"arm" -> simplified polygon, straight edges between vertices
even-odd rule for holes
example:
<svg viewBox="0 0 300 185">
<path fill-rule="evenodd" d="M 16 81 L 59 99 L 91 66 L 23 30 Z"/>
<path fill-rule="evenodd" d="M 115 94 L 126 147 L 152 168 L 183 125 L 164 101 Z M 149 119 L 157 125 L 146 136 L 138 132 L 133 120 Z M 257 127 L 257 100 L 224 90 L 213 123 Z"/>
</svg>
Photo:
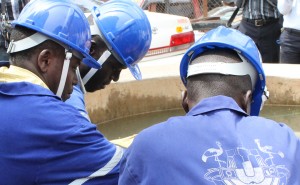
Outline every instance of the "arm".
<svg viewBox="0 0 300 185">
<path fill-rule="evenodd" d="M 110 142 L 97 130 L 95 125 L 91 123 L 80 115 L 77 110 L 61 101 L 60 106 L 56 105 L 52 107 L 48 105 L 47 107 L 57 111 L 48 112 L 48 118 L 52 118 L 51 120 L 47 120 L 42 124 L 48 126 L 44 130 L 47 134 L 40 132 L 34 135 L 40 134 L 39 142 L 47 142 L 41 146 L 50 146 L 44 149 L 46 155 L 42 156 L 45 159 L 40 164 L 37 177 L 37 184 L 67 184 L 71 183 L 75 184 L 87 182 L 87 184 L 110 185 L 117 185 L 119 174 L 119 169 L 120 161 L 123 155 L 123 149 L 114 145 Z"/>
<path fill-rule="evenodd" d="M 163 159 L 166 153 L 162 150 L 166 149 L 164 144 L 160 145 L 161 138 L 157 137 L 162 134 L 159 132 L 154 132 L 153 135 L 145 130 L 140 132 L 135 138 L 133 142 L 129 148 L 124 152 L 124 155 L 121 161 L 120 170 L 120 174 L 119 178 L 118 185 L 129 185 L 148 184 L 155 185 L 172 184 L 176 184 L 176 183 L 168 181 L 167 175 L 170 171 L 166 169 L 168 168 L 162 168 L 163 165 L 165 167 Z"/>
<path fill-rule="evenodd" d="M 292 9 L 293 3 L 294 0 L 278 0 L 277 7 L 280 13 L 284 15 L 286 15 L 290 13 Z"/>
<path fill-rule="evenodd" d="M 118 183 L 120 185 L 136 185 L 138 184 L 137 180 L 131 170 L 132 170 L 130 166 L 132 164 L 130 164 L 131 162 L 128 156 L 129 155 L 124 155 L 124 156 L 121 162 L 120 171 L 120 175 Z"/>
<path fill-rule="evenodd" d="M 84 98 L 84 94 L 81 90 L 79 85 L 77 85 L 73 87 L 73 91 L 70 98 L 64 102 L 72 106 L 78 110 L 80 114 L 88 120 L 90 121 L 90 119 L 86 110 Z"/>
<path fill-rule="evenodd" d="M 148 156 L 143 154 L 145 154 L 145 150 L 143 148 L 141 149 L 139 144 L 138 143 L 136 139 L 135 142 L 129 149 L 127 149 L 121 161 L 120 170 L 120 174 L 118 184 L 121 185 L 135 185 L 139 184 L 141 180 L 140 179 L 139 181 L 140 175 L 143 180 L 143 170 L 140 169 L 140 165 L 144 165 L 144 163 L 143 159 Z M 140 173 L 136 173 L 136 169 L 140 170 Z M 138 151 L 139 155 L 135 155 L 138 153 L 135 151 Z"/>
</svg>

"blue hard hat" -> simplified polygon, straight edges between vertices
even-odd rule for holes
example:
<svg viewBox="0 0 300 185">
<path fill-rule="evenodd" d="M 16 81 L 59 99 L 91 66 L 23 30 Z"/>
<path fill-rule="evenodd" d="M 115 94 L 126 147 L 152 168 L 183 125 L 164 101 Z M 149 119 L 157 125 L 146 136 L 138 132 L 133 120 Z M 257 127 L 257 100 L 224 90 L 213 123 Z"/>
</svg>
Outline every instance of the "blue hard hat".
<svg viewBox="0 0 300 185">
<path fill-rule="evenodd" d="M 231 28 L 227 28 L 223 26 L 220 26 L 216 28 L 209 31 L 204 35 L 192 46 L 186 51 L 181 61 L 180 68 L 180 73 L 182 82 L 186 85 L 187 82 L 188 64 L 203 52 L 208 49 L 220 48 L 224 48 L 231 49 L 236 51 L 248 60 L 257 72 L 257 78 L 253 92 L 252 98 L 251 109 L 250 115 L 259 115 L 260 109 L 263 102 L 262 98 L 265 90 L 266 82 L 264 71 L 262 67 L 262 61 L 260 53 L 253 40 L 249 37 L 243 34 L 237 30 Z"/>
<path fill-rule="evenodd" d="M 70 50 L 74 50 L 79 53 L 84 57 L 82 61 L 89 66 L 95 68 L 99 68 L 101 67 L 94 58 L 89 55 L 89 51 L 91 44 L 91 35 L 89 25 L 87 20 L 84 14 L 80 8 L 68 0 L 31 0 L 23 9 L 18 19 L 12 22 L 12 26 L 22 26 L 36 31 L 48 37 L 53 40 L 63 44 L 65 46 Z"/>
<path fill-rule="evenodd" d="M 141 73 L 137 64 L 146 54 L 150 47 L 152 36 L 151 28 L 150 23 L 146 15 L 142 9 L 135 3 L 129 0 L 111 0 L 104 3 L 98 8 L 94 7 L 91 11 L 93 15 L 95 21 L 100 31 L 102 37 L 109 49 L 112 53 L 123 65 L 127 66 L 133 75 L 137 79 L 141 79 Z"/>
</svg>

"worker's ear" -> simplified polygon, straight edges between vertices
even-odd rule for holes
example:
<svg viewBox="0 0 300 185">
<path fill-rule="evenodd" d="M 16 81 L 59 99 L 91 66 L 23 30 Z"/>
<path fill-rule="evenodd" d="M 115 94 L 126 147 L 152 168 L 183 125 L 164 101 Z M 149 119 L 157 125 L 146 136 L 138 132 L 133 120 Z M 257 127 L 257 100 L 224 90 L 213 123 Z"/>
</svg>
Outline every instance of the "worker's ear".
<svg viewBox="0 0 300 185">
<path fill-rule="evenodd" d="M 54 55 L 53 51 L 52 51 L 48 49 L 45 49 L 41 51 L 38 56 L 37 63 L 37 64 L 39 68 L 42 73 L 46 73 L 48 70 L 51 63 L 52 59 Z"/>
<path fill-rule="evenodd" d="M 93 41 L 92 40 L 89 54 L 92 56 L 96 54 L 97 50 L 97 46 L 95 42 Z"/>
<path fill-rule="evenodd" d="M 187 91 L 185 90 L 181 92 L 182 102 L 182 106 L 184 110 L 186 113 L 189 112 L 189 108 L 187 95 Z"/>
<path fill-rule="evenodd" d="M 250 114 L 251 109 L 252 97 L 252 92 L 253 91 L 249 90 L 244 94 L 243 99 L 241 106 L 241 107 L 246 113 Z"/>
</svg>

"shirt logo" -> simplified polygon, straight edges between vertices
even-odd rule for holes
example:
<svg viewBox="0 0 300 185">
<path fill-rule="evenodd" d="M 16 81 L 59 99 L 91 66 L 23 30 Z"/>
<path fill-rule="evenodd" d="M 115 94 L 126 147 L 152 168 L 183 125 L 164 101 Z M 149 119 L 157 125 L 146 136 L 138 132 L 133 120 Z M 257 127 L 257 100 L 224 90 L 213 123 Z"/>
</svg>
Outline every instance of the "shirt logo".
<svg viewBox="0 0 300 185">
<path fill-rule="evenodd" d="M 218 141 L 216 142 L 217 148 L 210 148 L 205 151 L 202 156 L 202 161 L 206 163 L 208 162 L 211 164 L 215 163 L 216 167 L 208 169 L 206 174 L 204 176 L 205 179 L 215 184 L 238 185 L 245 185 L 249 184 L 254 185 L 287 185 L 290 174 L 289 170 L 283 165 L 279 165 L 274 163 L 277 158 L 281 159 L 285 157 L 281 151 L 274 151 L 271 146 L 262 144 L 259 139 L 255 139 L 254 142 L 258 148 L 249 149 L 242 147 L 238 147 L 233 149 L 225 150 L 223 149 L 222 144 Z"/>
</svg>

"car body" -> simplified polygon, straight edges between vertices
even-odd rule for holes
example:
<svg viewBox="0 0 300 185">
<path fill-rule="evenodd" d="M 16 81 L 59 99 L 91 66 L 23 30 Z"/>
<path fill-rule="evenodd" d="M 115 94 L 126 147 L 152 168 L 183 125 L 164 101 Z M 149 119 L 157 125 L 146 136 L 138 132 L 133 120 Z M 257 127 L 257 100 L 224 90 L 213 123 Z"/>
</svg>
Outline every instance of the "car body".
<svg viewBox="0 0 300 185">
<path fill-rule="evenodd" d="M 152 12 L 145 10 L 145 12 L 149 20 L 151 26 L 152 32 L 152 39 L 149 51 L 142 61 L 153 60 L 157 58 L 162 58 L 182 54 L 186 51 L 187 48 L 194 44 L 195 40 L 195 36 L 190 20 L 186 17 L 162 13 Z"/>
<path fill-rule="evenodd" d="M 189 18 L 184 16 L 167 14 L 168 13 L 161 13 L 144 10 L 145 13 L 149 20 L 151 26 L 152 34 L 152 39 L 149 51 L 146 55 L 141 61 L 147 61 L 182 54 L 191 46 L 195 43 L 195 34 L 191 23 Z M 110 0 L 89 0 L 101 6 L 104 3 Z M 133 0 L 138 6 L 142 7 L 145 1 L 143 0 Z"/>
</svg>

